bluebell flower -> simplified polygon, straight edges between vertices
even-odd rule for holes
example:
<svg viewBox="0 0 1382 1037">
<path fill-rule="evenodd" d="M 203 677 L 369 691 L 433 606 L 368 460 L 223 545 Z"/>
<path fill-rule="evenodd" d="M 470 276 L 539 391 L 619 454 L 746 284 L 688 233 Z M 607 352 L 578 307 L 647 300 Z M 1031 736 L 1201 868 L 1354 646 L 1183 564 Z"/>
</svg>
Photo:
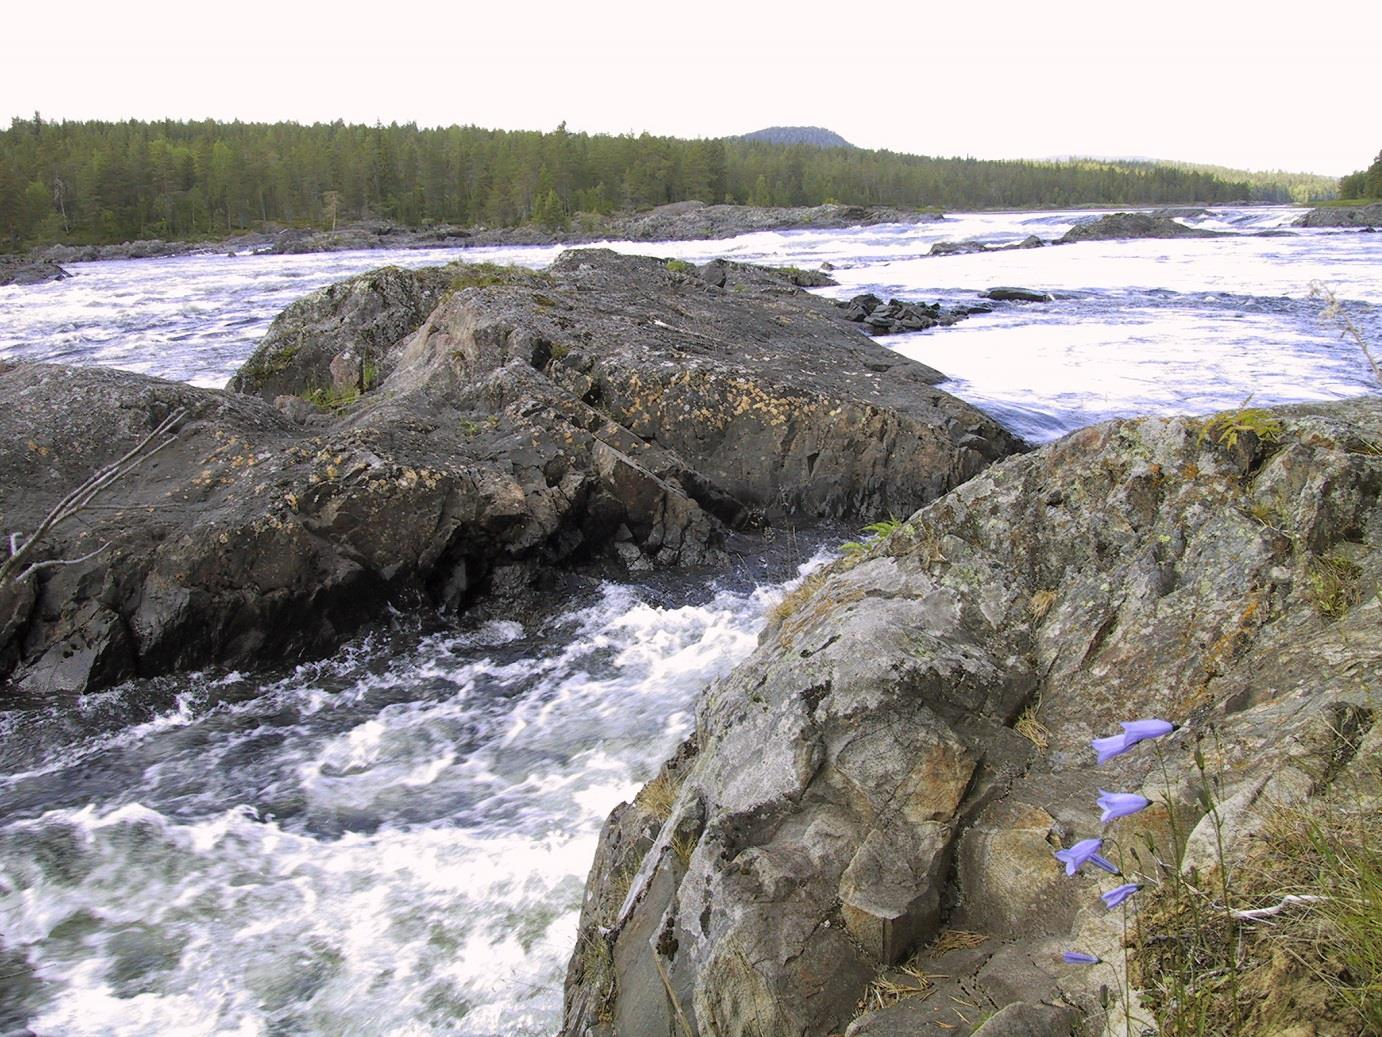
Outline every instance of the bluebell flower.
<svg viewBox="0 0 1382 1037">
<path fill-rule="evenodd" d="M 1099 789 L 1098 805 L 1102 808 L 1101 823 L 1106 824 L 1110 821 L 1137 813 L 1150 805 L 1150 800 L 1136 793 L 1120 793 Z"/>
<path fill-rule="evenodd" d="M 1126 883 L 1102 894 L 1101 898 L 1109 909 L 1116 907 L 1143 887 L 1140 883 Z"/>
<path fill-rule="evenodd" d="M 1159 737 L 1170 733 L 1177 729 L 1177 725 L 1161 719 L 1151 718 L 1139 720 L 1120 722 L 1123 734 L 1094 739 L 1090 742 L 1098 755 L 1097 763 L 1101 764 L 1126 751 L 1141 740 Z"/>
<path fill-rule="evenodd" d="M 1106 858 L 1096 852 L 1088 858 L 1088 862 L 1115 876 L 1121 876 L 1121 870 L 1114 864 Z"/>
<path fill-rule="evenodd" d="M 1065 863 L 1066 875 L 1074 875 L 1086 863 L 1098 856 L 1098 852 L 1102 845 L 1102 839 L 1092 838 L 1079 841 L 1068 848 L 1060 850 L 1054 852 L 1054 856 Z"/>
<path fill-rule="evenodd" d="M 1102 963 L 1102 959 L 1097 956 L 1083 952 L 1073 951 L 1065 951 L 1062 955 L 1063 960 L 1067 964 L 1097 965 Z"/>
</svg>

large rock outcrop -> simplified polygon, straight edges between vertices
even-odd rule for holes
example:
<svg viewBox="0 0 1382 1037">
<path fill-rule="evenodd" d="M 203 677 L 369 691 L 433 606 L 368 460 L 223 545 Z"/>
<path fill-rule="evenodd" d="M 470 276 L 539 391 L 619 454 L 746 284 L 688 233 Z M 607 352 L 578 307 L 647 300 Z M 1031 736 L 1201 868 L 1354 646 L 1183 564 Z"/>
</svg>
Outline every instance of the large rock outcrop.
<svg viewBox="0 0 1382 1037">
<path fill-rule="evenodd" d="M 124 452 L 169 413 L 186 411 L 175 439 L 44 544 L 42 558 L 84 560 L 45 569 L 0 597 L 0 659 L 13 687 L 31 694 L 82 691 L 121 679 L 213 663 L 246 666 L 328 649 L 390 604 L 459 608 L 495 592 L 517 593 L 560 569 L 594 562 L 639 567 L 715 562 L 725 530 L 759 523 L 902 513 L 960 483 L 1021 445 L 982 414 L 933 387 L 938 373 L 882 350 L 839 317 L 833 304 L 801 291 L 776 273 L 730 264 L 722 288 L 658 260 L 581 250 L 565 254 L 547 273 L 497 276 L 489 268 L 451 270 L 441 303 L 408 335 L 438 275 L 386 272 L 319 293 L 289 308 L 238 383 L 249 393 L 208 391 L 117 371 L 20 364 L 0 372 L 0 484 L 6 532 L 32 530 L 65 492 Z M 377 383 L 321 392 L 365 343 Z"/>
<path fill-rule="evenodd" d="M 360 370 L 358 389 L 367 388 L 365 374 L 369 369 L 373 385 L 380 381 L 378 366 L 393 356 L 392 347 L 420 326 L 465 268 L 453 265 L 415 270 L 387 266 L 319 289 L 289 306 L 273 322 L 263 340 L 230 381 L 229 390 L 258 395 L 269 401 L 283 394 L 297 395 L 334 389 L 330 366 L 334 358 L 344 355 L 355 359 Z"/>
<path fill-rule="evenodd" d="M 1059 239 L 1057 243 L 1066 243 L 1082 241 L 1146 238 L 1164 239 L 1173 238 L 1203 238 L 1224 236 L 1224 232 L 1191 227 L 1169 216 L 1155 213 L 1124 212 L 1111 214 L 1076 224 Z"/>
<path fill-rule="evenodd" d="M 693 735 L 648 790 L 610 816 L 590 876 L 577 945 L 568 973 L 564 1035 L 750 1037 L 1063 1034 L 1120 1030 L 1098 1001 L 1110 974 L 1060 965 L 1060 949 L 1075 946 L 1121 964 L 1119 913 L 1105 913 L 1091 881 L 1067 879 L 1051 851 L 1099 831 L 1098 787 L 1165 793 L 1190 841 L 1184 864 L 1208 874 L 1214 843 L 1190 751 L 1206 735 L 1231 856 L 1250 845 L 1264 822 L 1242 806 L 1286 794 L 1308 804 L 1341 782 L 1382 777 L 1382 648 L 1375 634 L 1382 611 L 1382 403 L 1372 399 L 1215 419 L 1148 419 L 1099 425 L 992 468 L 916 513 L 887 538 L 810 579 L 775 611 L 754 655 L 704 694 Z M 1118 731 L 1118 721 L 1151 715 L 1182 723 L 1161 771 L 1150 749 L 1096 771 L 1088 739 Z M 1165 876 L 1148 861 L 1170 857 L 1165 806 L 1119 822 L 1114 832 L 1126 875 L 1149 882 Z M 896 996 L 920 982 L 932 997 Z M 1129 856 L 1147 837 L 1151 858 Z"/>
</svg>

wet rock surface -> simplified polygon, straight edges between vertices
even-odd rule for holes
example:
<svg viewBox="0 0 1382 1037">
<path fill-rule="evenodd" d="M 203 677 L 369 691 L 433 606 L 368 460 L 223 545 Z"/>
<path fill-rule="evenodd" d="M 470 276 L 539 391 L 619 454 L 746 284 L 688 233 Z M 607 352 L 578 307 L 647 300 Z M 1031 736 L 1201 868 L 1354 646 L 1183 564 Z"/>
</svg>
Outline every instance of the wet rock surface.
<svg viewBox="0 0 1382 1037">
<path fill-rule="evenodd" d="M 1215 840 L 1196 791 L 1195 746 L 1210 752 L 1230 860 L 1258 843 L 1274 796 L 1312 810 L 1337 788 L 1376 810 L 1382 785 L 1382 650 L 1374 634 L 1382 614 L 1382 404 L 1374 398 L 1222 420 L 1150 419 L 1102 424 L 996 465 L 914 514 L 887 537 L 810 578 L 773 613 L 754 656 L 705 692 L 693 736 L 657 780 L 679 790 L 669 809 L 643 794 L 610 817 L 588 885 L 577 949 L 568 972 L 564 1034 L 867 1035 L 1059 1035 L 1103 1030 L 1099 985 L 1122 983 L 1121 914 L 1104 910 L 1097 891 L 1125 879 L 1068 879 L 1051 851 L 1099 832 L 1098 788 L 1164 792 L 1190 837 L 1190 864 Z M 1119 721 L 1157 715 L 1183 725 L 1162 746 L 1166 770 L 1146 745 L 1097 770 L 1088 739 L 1118 731 Z M 1158 857 L 1170 854 L 1165 807 L 1121 820 L 1103 832 L 1126 849 L 1148 838 Z M 1094 972 L 1061 964 L 1063 949 L 1078 948 L 1113 962 Z M 911 983 L 929 997 L 899 995 Z"/>
<path fill-rule="evenodd" d="M 1017 287 L 1001 286 L 992 288 L 982 293 L 982 297 L 998 301 L 1029 302 L 1052 302 L 1052 296 L 1048 293 L 1032 289 Z"/>
<path fill-rule="evenodd" d="M 45 569 L 7 591 L 0 603 L 0 652 L 11 693 L 42 697 L 210 663 L 247 666 L 326 651 L 389 607 L 465 608 L 501 595 L 523 596 L 582 566 L 646 567 L 718 563 L 728 530 L 907 511 L 959 484 L 1022 445 L 980 413 L 933 387 L 938 373 L 880 349 L 821 300 L 772 271 L 726 263 L 722 287 L 660 260 L 587 250 L 569 252 L 542 274 L 474 267 L 439 274 L 382 271 L 315 294 L 286 311 L 236 382 L 244 393 L 209 391 L 112 370 L 36 365 L 6 366 L 0 378 L 0 484 L 6 531 L 30 531 L 67 491 L 126 451 L 168 414 L 185 411 L 173 440 L 42 545 L 43 561 L 84 560 Z M 413 327 L 444 279 L 439 303 Z"/>
<path fill-rule="evenodd" d="M 931 328 L 950 326 L 975 313 L 990 312 L 991 306 L 979 305 L 944 308 L 938 303 L 911 302 L 895 299 L 885 302 L 870 292 L 836 303 L 845 320 L 860 324 L 868 334 L 874 336 L 927 330 Z"/>
<path fill-rule="evenodd" d="M 30 285 L 67 279 L 73 276 L 52 259 L 15 257 L 0 256 L 0 286 L 15 285 Z"/>
</svg>

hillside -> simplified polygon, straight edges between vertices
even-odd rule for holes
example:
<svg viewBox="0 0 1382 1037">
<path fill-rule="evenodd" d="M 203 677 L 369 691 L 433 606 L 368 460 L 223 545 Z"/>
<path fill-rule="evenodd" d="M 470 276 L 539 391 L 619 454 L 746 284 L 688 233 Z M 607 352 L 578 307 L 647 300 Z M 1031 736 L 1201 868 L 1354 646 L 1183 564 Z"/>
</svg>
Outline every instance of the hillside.
<svg viewBox="0 0 1382 1037">
<path fill-rule="evenodd" d="M 0 252 L 56 243 L 97 244 L 158 238 L 169 240 L 210 239 L 270 226 L 333 228 L 338 222 L 380 220 L 407 227 L 445 225 L 470 231 L 531 225 L 557 230 L 580 224 L 581 213 L 605 215 L 685 201 L 788 208 L 825 204 L 960 209 L 1209 204 L 1244 200 L 1253 194 L 1250 184 L 1166 166 L 1079 162 L 992 161 L 929 157 L 855 148 L 625 135 L 493 130 L 470 126 L 429 129 L 406 125 L 182 122 L 48 122 L 16 118 L 0 136 Z"/>
<path fill-rule="evenodd" d="M 741 135 L 737 139 L 744 142 L 786 145 L 804 145 L 819 148 L 851 148 L 855 146 L 838 134 L 825 128 L 813 126 L 773 126 Z"/>
</svg>

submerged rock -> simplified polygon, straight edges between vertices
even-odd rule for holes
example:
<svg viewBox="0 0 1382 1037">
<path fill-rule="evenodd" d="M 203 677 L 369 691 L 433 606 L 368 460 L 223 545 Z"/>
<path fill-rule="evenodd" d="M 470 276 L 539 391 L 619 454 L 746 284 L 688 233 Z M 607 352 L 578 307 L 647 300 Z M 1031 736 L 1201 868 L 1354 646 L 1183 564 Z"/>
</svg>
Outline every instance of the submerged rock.
<svg viewBox="0 0 1382 1037">
<path fill-rule="evenodd" d="M 1048 293 L 1032 289 L 1017 287 L 995 287 L 981 293 L 982 297 L 998 301 L 1039 302 L 1052 302 L 1052 296 Z"/>
<path fill-rule="evenodd" d="M 984 307 L 960 307 L 943 309 L 938 302 L 930 304 L 893 299 L 886 303 L 870 293 L 835 303 L 846 320 L 862 324 L 870 335 L 878 336 L 897 333 L 920 331 L 939 326 L 951 326 L 974 312 L 987 312 Z"/>
<path fill-rule="evenodd" d="M 1270 801 L 1263 782 L 1307 805 L 1335 783 L 1376 810 L 1382 757 L 1382 649 L 1376 637 L 1382 577 L 1382 403 L 1374 398 L 1217 420 L 1150 419 L 1102 424 L 993 467 L 913 515 L 889 536 L 809 579 L 774 611 L 753 656 L 704 694 L 694 734 L 658 781 L 678 791 L 669 809 L 642 795 L 610 817 L 592 870 L 567 981 L 564 1035 L 633 1033 L 851 1035 L 973 1032 L 978 1015 L 997 1012 L 978 1032 L 1068 1034 L 1078 1015 L 1100 1020 L 1099 985 L 1119 979 L 1060 965 L 1060 950 L 1076 947 L 1122 965 L 1120 915 L 1104 912 L 1093 883 L 1067 879 L 1051 850 L 1099 832 L 1098 788 L 1168 790 L 1193 847 L 1213 846 L 1191 751 L 1213 724 L 1216 794 L 1225 805 L 1230 855 L 1251 852 L 1267 816 L 1233 804 Z M 1166 778 L 1147 747 L 1097 771 L 1088 742 L 1137 717 L 1167 717 L 1185 729 L 1167 742 Z M 1164 807 L 1116 823 L 1126 873 L 1155 868 L 1130 855 L 1146 834 L 1156 858 L 1170 855 Z M 870 1011 L 868 986 L 914 955 L 934 994 Z"/>
<path fill-rule="evenodd" d="M 0 257 L 0 286 L 13 285 L 30 285 L 67 279 L 73 276 L 52 259 L 44 258 L 33 259 L 20 257 Z"/>
<path fill-rule="evenodd" d="M 1224 232 L 1220 232 L 1187 226 L 1168 216 L 1148 213 L 1114 213 L 1075 225 L 1059 239 L 1058 244 L 1082 241 L 1143 238 L 1180 238 L 1224 236 Z"/>
<path fill-rule="evenodd" d="M 387 269 L 314 294 L 285 311 L 234 383 L 243 393 L 210 391 L 113 370 L 25 364 L 0 372 L 0 487 L 8 532 L 33 530 L 52 505 L 94 470 L 120 456 L 168 414 L 185 410 L 178 435 L 160 452 L 105 492 L 80 525 L 56 530 L 41 557 L 82 561 L 42 570 L 0 603 L 0 660 L 10 672 L 9 687 L 34 695 L 87 690 L 129 677 L 217 663 L 242 666 L 326 651 L 387 607 L 455 608 L 550 583 L 555 572 L 589 564 L 637 568 L 717 562 L 724 531 L 758 524 L 888 515 L 934 498 L 1022 445 L 979 412 L 933 387 L 941 374 L 881 349 L 839 317 L 835 307 L 768 271 L 731 264 L 724 289 L 654 259 L 585 250 L 565 253 L 546 273 L 475 267 L 412 274 Z"/>
<path fill-rule="evenodd" d="M 938 242 L 932 245 L 927 255 L 936 256 L 962 255 L 982 253 L 993 250 L 987 244 L 978 241 L 967 240 L 952 242 Z"/>
</svg>

